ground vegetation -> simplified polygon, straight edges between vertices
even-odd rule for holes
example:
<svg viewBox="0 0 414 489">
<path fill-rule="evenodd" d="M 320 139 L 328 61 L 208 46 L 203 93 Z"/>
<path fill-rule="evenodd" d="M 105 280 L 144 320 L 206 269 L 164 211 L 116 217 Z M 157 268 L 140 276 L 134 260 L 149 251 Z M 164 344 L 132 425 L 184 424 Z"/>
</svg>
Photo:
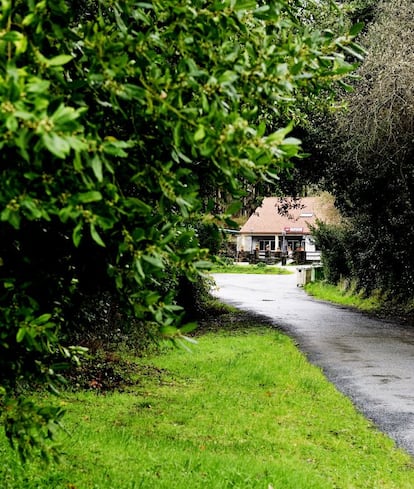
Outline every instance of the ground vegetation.
<svg viewBox="0 0 414 489">
<path fill-rule="evenodd" d="M 190 351 L 169 348 L 141 360 L 131 359 L 129 372 L 124 371 L 125 382 L 114 379 L 112 392 L 98 380 L 85 390 L 64 393 L 61 402 L 67 404 L 68 412 L 64 420 L 66 431 L 59 434 L 67 455 L 60 465 L 53 464 L 46 468 L 38 463 L 18 464 L 4 437 L 0 437 L 0 475 L 3 489 L 65 489 L 79 487 L 97 487 L 104 489 L 136 487 L 177 489 L 198 488 L 248 487 L 254 489 L 331 489 L 335 487 L 347 489 L 409 489 L 413 487 L 414 471 L 412 459 L 359 413 L 348 399 L 338 392 L 315 366 L 310 365 L 291 340 L 260 317 L 238 312 L 226 313 L 201 323 L 194 338 L 199 342 Z"/>
</svg>

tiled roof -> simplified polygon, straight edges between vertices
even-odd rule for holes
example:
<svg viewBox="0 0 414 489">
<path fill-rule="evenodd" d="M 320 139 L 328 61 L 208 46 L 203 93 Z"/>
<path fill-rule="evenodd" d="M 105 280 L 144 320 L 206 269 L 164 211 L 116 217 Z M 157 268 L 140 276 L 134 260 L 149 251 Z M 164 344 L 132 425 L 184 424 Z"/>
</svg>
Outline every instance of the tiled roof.
<svg viewBox="0 0 414 489">
<path fill-rule="evenodd" d="M 331 222 L 338 219 L 336 214 L 332 199 L 324 195 L 313 197 L 305 197 L 295 200 L 290 198 L 268 197 L 264 199 L 261 207 L 257 208 L 240 230 L 241 234 L 281 234 L 284 230 L 291 233 L 296 232 L 299 234 L 309 234 L 309 224 L 314 225 L 317 220 L 327 222 Z M 292 202 L 298 206 L 297 208 L 288 208 L 284 211 L 280 211 L 283 207 L 284 202 Z"/>
</svg>

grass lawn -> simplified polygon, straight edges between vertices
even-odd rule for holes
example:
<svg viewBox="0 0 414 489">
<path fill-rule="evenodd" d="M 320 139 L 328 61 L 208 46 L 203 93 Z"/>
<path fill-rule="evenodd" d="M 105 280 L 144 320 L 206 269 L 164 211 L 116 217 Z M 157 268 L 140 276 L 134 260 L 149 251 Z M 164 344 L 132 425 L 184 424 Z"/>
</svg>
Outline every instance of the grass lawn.
<svg viewBox="0 0 414 489">
<path fill-rule="evenodd" d="M 414 467 L 412 458 L 396 448 L 391 440 L 376 430 L 324 377 L 318 368 L 311 366 L 287 336 L 241 313 L 224 315 L 222 319 L 210 322 L 197 335 L 198 345 L 192 346 L 193 352 L 177 349 L 167 349 L 160 354 L 149 358 L 135 360 L 140 366 L 134 384 L 122 392 L 102 394 L 94 392 L 65 393 L 61 401 L 67 408 L 65 422 L 67 433 L 62 433 L 61 440 L 65 453 L 60 465 L 44 467 L 32 462 L 23 467 L 0 437 L 0 478 L 2 489 L 130 489 L 136 488 L 195 489 L 255 488 L 266 489 L 412 489 L 414 485 Z"/>
<path fill-rule="evenodd" d="M 228 273 L 251 274 L 279 274 L 281 275 L 295 273 L 296 270 L 293 266 L 291 271 L 289 268 L 284 267 L 280 267 L 272 265 L 267 265 L 263 262 L 258 264 L 247 264 L 219 265 L 213 266 L 209 272 L 214 273 Z"/>
</svg>

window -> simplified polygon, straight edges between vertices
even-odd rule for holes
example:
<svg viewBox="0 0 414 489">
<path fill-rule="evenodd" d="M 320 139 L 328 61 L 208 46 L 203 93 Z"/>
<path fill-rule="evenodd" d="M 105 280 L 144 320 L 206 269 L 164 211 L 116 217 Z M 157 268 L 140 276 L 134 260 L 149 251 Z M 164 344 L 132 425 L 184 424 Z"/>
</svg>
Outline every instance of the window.
<svg viewBox="0 0 414 489">
<path fill-rule="evenodd" d="M 263 240 L 259 240 L 259 250 L 261 251 L 265 251 L 267 246 L 268 246 L 271 251 L 275 251 L 275 240 L 267 240 L 261 239 Z"/>
</svg>

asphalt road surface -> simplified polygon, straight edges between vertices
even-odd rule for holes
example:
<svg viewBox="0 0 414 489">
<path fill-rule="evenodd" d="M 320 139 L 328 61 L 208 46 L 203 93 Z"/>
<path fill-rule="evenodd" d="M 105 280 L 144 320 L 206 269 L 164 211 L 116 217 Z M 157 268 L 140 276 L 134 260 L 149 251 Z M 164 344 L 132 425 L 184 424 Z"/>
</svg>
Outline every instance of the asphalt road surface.
<svg viewBox="0 0 414 489">
<path fill-rule="evenodd" d="M 414 328 L 394 322 L 376 319 L 359 312 L 313 299 L 298 285 L 296 275 L 215 274 L 217 289 L 213 293 L 221 300 L 238 308 L 268 317 L 274 325 L 279 327 L 294 339 L 312 363 L 322 368 L 327 378 L 352 400 L 355 406 L 381 430 L 395 440 L 398 445 L 414 456 Z"/>
</svg>

